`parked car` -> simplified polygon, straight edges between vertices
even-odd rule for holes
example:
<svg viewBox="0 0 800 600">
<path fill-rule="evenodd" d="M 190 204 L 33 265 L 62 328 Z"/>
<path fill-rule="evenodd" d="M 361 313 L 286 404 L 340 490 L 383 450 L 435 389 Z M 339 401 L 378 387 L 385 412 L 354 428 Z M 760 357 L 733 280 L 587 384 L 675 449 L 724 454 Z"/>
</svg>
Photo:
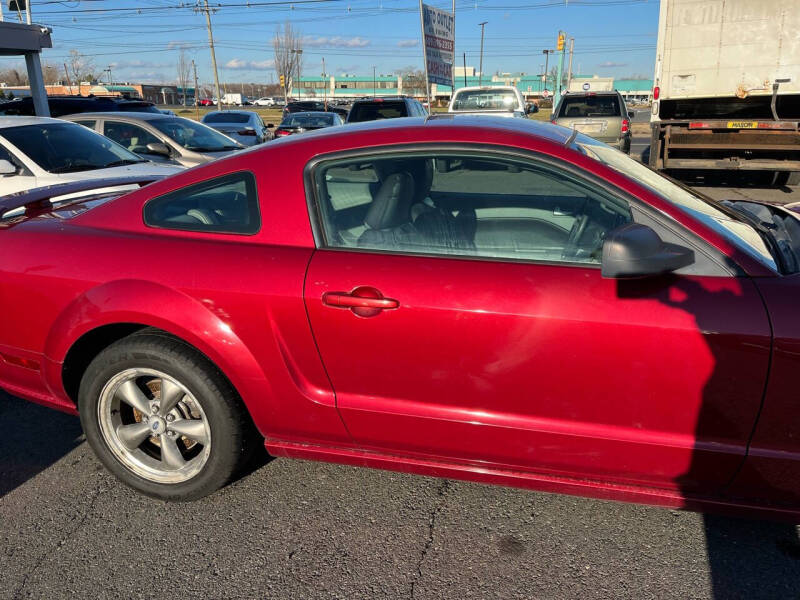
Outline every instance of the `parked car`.
<svg viewBox="0 0 800 600">
<path fill-rule="evenodd" d="M 202 98 L 197 101 L 197 105 L 200 106 L 212 106 L 216 103 L 215 102 L 208 98 Z"/>
<path fill-rule="evenodd" d="M 207 113 L 202 119 L 203 123 L 221 132 L 245 146 L 250 146 L 262 143 L 273 139 L 273 134 L 270 130 L 275 126 L 271 123 L 266 125 L 257 113 L 250 111 L 232 111 L 216 111 Z"/>
<path fill-rule="evenodd" d="M 624 100 L 620 93 L 616 91 L 609 92 L 567 92 L 558 103 L 551 119 L 552 123 L 577 130 L 629 154 L 631 143 L 632 133 L 630 124 L 634 114 L 628 111 Z"/>
<path fill-rule="evenodd" d="M 273 98 L 269 97 L 262 97 L 253 101 L 253 104 L 257 106 L 274 106 L 275 102 Z"/>
<path fill-rule="evenodd" d="M 0 197 L 21 191 L 73 181 L 114 177 L 155 175 L 166 176 L 178 172 L 181 168 L 174 166 L 158 164 L 145 160 L 106 138 L 78 125 L 55 119 L 36 117 L 0 117 Z"/>
<path fill-rule="evenodd" d="M 347 117 L 347 123 L 353 123 L 383 119 L 407 117 L 423 117 L 428 115 L 428 111 L 424 108 L 420 102 L 412 98 L 403 96 L 395 97 L 378 97 L 356 100 L 352 105 Z"/>
<path fill-rule="evenodd" d="M 141 100 L 133 100 L 122 98 L 107 97 L 57 96 L 48 96 L 48 104 L 51 117 L 56 118 L 70 114 L 101 111 L 107 112 L 114 111 L 158 113 L 161 112 L 153 103 Z M 5 102 L 0 104 L 0 115 L 13 116 L 36 116 L 33 102 L 31 97 L 26 97 Z"/>
<path fill-rule="evenodd" d="M 225 93 L 222 98 L 222 105 L 237 105 L 242 106 L 250 103 L 247 98 L 244 94 L 239 93 Z"/>
<path fill-rule="evenodd" d="M 344 124 L 344 122 L 338 114 L 330 112 L 300 112 L 287 115 L 282 121 L 276 129 L 274 135 L 276 138 L 305 132 Z"/>
<path fill-rule="evenodd" d="M 283 114 L 284 118 L 288 114 L 298 112 L 333 112 L 340 115 L 344 119 L 346 119 L 348 111 L 344 109 L 335 106 L 330 102 L 326 103 L 321 101 L 291 101 L 283 107 Z"/>
<path fill-rule="evenodd" d="M 155 161 L 191 166 L 211 161 L 244 148 L 242 144 L 208 126 L 186 118 L 156 114 L 132 113 L 87 113 L 63 117 L 67 120 L 81 124 L 102 134 L 142 157 Z"/>
<path fill-rule="evenodd" d="M 533 103 L 527 103 L 518 88 L 511 86 L 485 86 L 481 87 L 466 87 L 456 90 L 448 108 L 448 113 L 454 113 L 487 116 L 514 117 L 524 117 L 529 114 L 538 112 L 538 106 Z"/>
<path fill-rule="evenodd" d="M 0 210 L 27 210 L 0 228 L 0 314 L 15 315 L 0 328 L 0 386 L 19 396 L 80 416 L 86 438 L 105 466 L 124 482 L 148 495 L 171 500 L 200 498 L 228 482 L 260 442 L 273 455 L 313 459 L 682 508 L 758 513 L 800 521 L 800 438 L 797 434 L 796 393 L 800 356 L 798 217 L 790 209 L 753 202 L 748 209 L 716 203 L 583 134 L 535 121 L 449 116 L 337 128 L 272 144 L 170 177 L 103 203 L 75 204 L 57 218 L 39 195 L 29 204 L 20 196 Z"/>
</svg>

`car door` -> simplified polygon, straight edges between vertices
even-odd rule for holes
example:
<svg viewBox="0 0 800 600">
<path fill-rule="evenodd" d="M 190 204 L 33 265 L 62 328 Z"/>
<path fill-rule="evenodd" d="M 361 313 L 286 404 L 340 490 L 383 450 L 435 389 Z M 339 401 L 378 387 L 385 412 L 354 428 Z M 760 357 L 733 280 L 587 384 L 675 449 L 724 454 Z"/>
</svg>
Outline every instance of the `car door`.
<svg viewBox="0 0 800 600">
<path fill-rule="evenodd" d="M 600 268 L 603 238 L 613 227 L 644 218 L 657 223 L 642 205 L 549 160 L 482 150 L 368 156 L 320 161 L 309 174 L 318 247 L 308 269 L 304 293 L 311 325 L 344 422 L 358 444 L 372 451 L 406 455 L 684 490 L 712 491 L 730 480 L 742 459 L 759 408 L 767 370 L 770 332 L 763 305 L 750 279 L 732 276 L 699 241 L 696 265 L 677 275 L 625 281 L 602 278 Z"/>
</svg>

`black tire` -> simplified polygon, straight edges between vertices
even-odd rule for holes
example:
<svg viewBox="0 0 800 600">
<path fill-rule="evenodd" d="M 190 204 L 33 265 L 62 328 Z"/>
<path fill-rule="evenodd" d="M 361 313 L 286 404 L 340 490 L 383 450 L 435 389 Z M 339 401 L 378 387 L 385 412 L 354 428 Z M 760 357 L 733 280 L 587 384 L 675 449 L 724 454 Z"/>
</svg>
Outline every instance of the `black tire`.
<svg viewBox="0 0 800 600">
<path fill-rule="evenodd" d="M 81 380 L 78 403 L 81 422 L 89 444 L 105 467 L 125 484 L 149 496 L 168 501 L 190 501 L 206 496 L 227 484 L 245 464 L 257 447 L 259 437 L 237 393 L 223 375 L 206 357 L 184 342 L 166 334 L 151 330 L 143 330 L 114 343 L 98 355 L 90 364 Z M 111 449 L 101 430 L 98 408 L 103 389 L 116 375 L 131 369 L 150 369 L 164 373 L 185 387 L 201 405 L 211 434 L 208 454 L 200 470 L 188 480 L 177 483 L 164 483 L 153 481 L 139 475 L 122 462 Z"/>
<path fill-rule="evenodd" d="M 800 185 L 800 172 L 778 172 L 775 175 L 773 186 L 774 185 L 778 187 Z"/>
</svg>

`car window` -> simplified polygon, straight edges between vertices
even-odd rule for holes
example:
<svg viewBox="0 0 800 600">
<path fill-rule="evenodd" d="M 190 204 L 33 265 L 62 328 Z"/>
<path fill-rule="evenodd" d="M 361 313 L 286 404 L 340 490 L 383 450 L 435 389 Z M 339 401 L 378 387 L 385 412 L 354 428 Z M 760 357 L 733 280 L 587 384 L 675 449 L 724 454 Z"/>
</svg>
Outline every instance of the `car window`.
<svg viewBox="0 0 800 600">
<path fill-rule="evenodd" d="M 485 90 L 473 90 L 457 91 L 451 107 L 453 111 L 496 110 L 507 110 L 512 111 L 518 109 L 518 102 L 516 94 L 511 90 Z"/>
<path fill-rule="evenodd" d="M 160 139 L 140 126 L 125 122 L 106 120 L 104 124 L 104 135 L 121 145 L 130 151 L 139 154 L 147 154 L 152 152 L 146 146 L 151 143 L 164 143 Z"/>
<path fill-rule="evenodd" d="M 94 130 L 96 125 L 96 121 L 94 120 L 75 120 L 77 121 L 73 121 L 73 122 L 84 126 L 92 130 Z"/>
<path fill-rule="evenodd" d="M 255 179 L 253 173 L 243 171 L 216 178 L 186 187 L 152 199 L 144 206 L 144 221 L 148 226 L 168 229 L 249 235 L 257 232 L 260 228 L 260 219 Z"/>
<path fill-rule="evenodd" d="M 564 96 L 561 100 L 559 108 L 559 118 L 584 118 L 607 117 L 620 117 L 620 105 L 617 96 L 611 95 L 580 95 L 578 96 Z"/>
<path fill-rule="evenodd" d="M 600 264 L 605 233 L 633 220 L 629 205 L 570 173 L 541 162 L 492 154 L 466 153 L 436 154 L 351 159 L 321 163 L 314 172 L 324 244 L 330 247 L 441 255 L 456 255 L 503 259 Z"/>
<path fill-rule="evenodd" d="M 68 122 L 48 122 L 39 124 L 11 127 L 0 130 L 0 135 L 45 170 L 52 173 L 69 173 L 143 162 L 143 160 L 111 140 L 74 123 Z"/>
<path fill-rule="evenodd" d="M 221 112 L 207 114 L 203 119 L 202 123 L 238 123 L 236 124 L 248 123 L 250 119 L 249 115 L 241 113 L 222 112 Z"/>
<path fill-rule="evenodd" d="M 405 102 L 401 101 L 388 102 L 387 100 L 380 102 L 370 102 L 356 103 L 351 109 L 348 118 L 348 122 L 360 122 L 392 118 L 409 117 Z"/>
<path fill-rule="evenodd" d="M 172 118 L 156 119 L 151 120 L 150 124 L 180 145 L 192 151 L 203 152 L 209 152 L 231 150 L 241 148 L 242 146 L 208 126 L 185 118 L 173 117 Z"/>
<path fill-rule="evenodd" d="M 280 125 L 284 127 L 311 128 L 320 128 L 330 126 L 334 124 L 334 113 L 305 114 L 301 113 L 295 113 L 286 117 Z"/>
</svg>

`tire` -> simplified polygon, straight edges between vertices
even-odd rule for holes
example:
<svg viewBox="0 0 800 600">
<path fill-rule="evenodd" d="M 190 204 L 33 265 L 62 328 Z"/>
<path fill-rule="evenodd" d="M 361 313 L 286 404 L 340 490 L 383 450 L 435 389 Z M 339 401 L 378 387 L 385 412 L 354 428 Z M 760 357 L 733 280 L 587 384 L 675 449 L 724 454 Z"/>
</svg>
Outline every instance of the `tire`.
<svg viewBox="0 0 800 600">
<path fill-rule="evenodd" d="M 800 172 L 779 172 L 775 174 L 774 185 L 778 187 L 800 185 Z"/>
<path fill-rule="evenodd" d="M 81 380 L 78 403 L 81 422 L 89 444 L 105 467 L 125 484 L 149 496 L 168 501 L 189 501 L 203 497 L 221 488 L 236 475 L 257 447 L 258 435 L 237 393 L 214 365 L 194 348 L 171 336 L 151 330 L 143 330 L 112 344 L 91 362 Z"/>
</svg>

